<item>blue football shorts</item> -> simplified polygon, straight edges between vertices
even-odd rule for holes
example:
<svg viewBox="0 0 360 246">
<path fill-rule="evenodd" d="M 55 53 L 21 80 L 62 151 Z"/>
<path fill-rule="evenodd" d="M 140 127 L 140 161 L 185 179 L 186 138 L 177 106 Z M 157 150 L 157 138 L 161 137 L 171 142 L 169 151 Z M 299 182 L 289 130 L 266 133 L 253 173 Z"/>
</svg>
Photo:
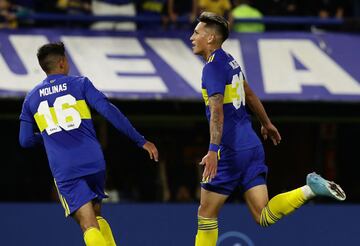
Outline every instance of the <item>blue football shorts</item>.
<svg viewBox="0 0 360 246">
<path fill-rule="evenodd" d="M 244 192 L 255 186 L 259 185 L 266 184 L 266 178 L 268 170 L 267 166 L 265 164 L 265 157 L 264 150 L 262 145 L 259 145 L 253 148 L 245 150 L 236 150 L 236 151 L 225 146 L 221 146 L 219 154 L 218 168 L 216 176 L 209 182 L 202 182 L 200 186 L 206 190 L 226 195 L 230 195 L 238 187 Z"/>
<path fill-rule="evenodd" d="M 105 184 L 105 171 L 101 171 L 96 173 L 66 181 L 58 182 L 55 181 L 60 201 L 65 211 L 65 215 L 66 217 L 72 214 L 82 206 L 90 201 L 101 202 L 101 200 L 108 197 L 104 192 Z"/>
</svg>

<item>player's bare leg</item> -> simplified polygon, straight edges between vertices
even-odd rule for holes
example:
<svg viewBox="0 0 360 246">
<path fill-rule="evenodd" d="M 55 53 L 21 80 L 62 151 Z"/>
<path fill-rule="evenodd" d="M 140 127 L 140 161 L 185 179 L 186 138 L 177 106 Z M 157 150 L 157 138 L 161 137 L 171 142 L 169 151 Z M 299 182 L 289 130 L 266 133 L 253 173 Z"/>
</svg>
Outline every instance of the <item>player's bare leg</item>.
<svg viewBox="0 0 360 246">
<path fill-rule="evenodd" d="M 269 199 L 268 198 L 268 190 L 266 185 L 259 185 L 254 187 L 253 187 L 248 190 L 244 193 L 244 198 L 251 213 L 253 217 L 258 224 L 260 223 L 260 219 L 261 213 L 263 209 L 267 204 Z"/>
<path fill-rule="evenodd" d="M 99 226 L 95 216 L 95 212 L 91 201 L 85 204 L 76 211 L 73 216 L 80 226 L 83 232 L 92 227 L 99 229 Z"/>
<path fill-rule="evenodd" d="M 116 245 L 111 228 L 107 221 L 105 219 L 101 214 L 101 203 L 99 202 L 93 202 L 93 205 L 95 213 L 96 218 L 99 225 L 100 231 L 104 237 L 108 246 L 114 246 Z"/>
<path fill-rule="evenodd" d="M 99 202 L 92 202 L 93 207 L 95 214 L 96 218 L 98 216 L 102 216 L 101 213 L 101 209 L 102 205 L 101 207 L 102 204 Z"/>
<path fill-rule="evenodd" d="M 208 191 L 202 188 L 201 189 L 201 195 L 200 204 L 198 212 L 198 228 L 195 245 L 198 246 L 215 246 L 217 241 L 218 235 L 218 224 L 217 219 L 219 212 L 221 208 L 224 204 L 228 196 Z"/>
<path fill-rule="evenodd" d="M 282 218 L 282 217 L 291 213 L 304 204 L 310 197 L 306 196 L 304 190 L 310 189 L 307 185 L 300 188 L 284 193 L 279 194 L 274 197 L 268 202 L 268 194 L 266 185 L 259 185 L 249 189 L 244 193 L 244 197 L 251 212 L 256 222 L 260 225 L 266 227 L 271 225 L 275 223 Z"/>
<path fill-rule="evenodd" d="M 215 218 L 217 217 L 220 210 L 223 205 L 228 197 L 227 195 L 224 195 L 217 193 L 205 190 L 206 189 L 201 188 L 201 194 L 199 210 L 198 211 L 198 215 L 207 218 Z"/>
<path fill-rule="evenodd" d="M 84 240 L 87 246 L 106 246 L 106 242 L 101 232 L 100 233 L 100 228 L 96 218 L 95 213 L 92 202 L 91 201 L 85 204 L 76 211 L 73 216 L 80 226 L 84 234 Z"/>
</svg>

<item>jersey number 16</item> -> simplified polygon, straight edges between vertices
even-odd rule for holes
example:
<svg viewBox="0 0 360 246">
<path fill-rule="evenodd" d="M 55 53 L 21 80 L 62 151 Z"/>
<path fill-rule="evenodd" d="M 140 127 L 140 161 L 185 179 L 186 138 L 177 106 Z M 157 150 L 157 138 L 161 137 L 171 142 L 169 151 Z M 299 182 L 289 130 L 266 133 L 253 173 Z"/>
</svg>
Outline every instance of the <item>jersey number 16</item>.
<svg viewBox="0 0 360 246">
<path fill-rule="evenodd" d="M 69 106 L 76 105 L 76 99 L 72 95 L 68 94 L 67 95 L 61 96 L 55 99 L 54 103 L 52 108 L 50 108 L 47 100 L 41 101 L 38 107 L 38 114 L 44 116 L 45 121 L 47 125 L 45 129 L 48 135 L 64 130 L 68 131 L 75 129 L 79 127 L 81 123 L 81 117 L 79 112 L 74 108 Z"/>
</svg>

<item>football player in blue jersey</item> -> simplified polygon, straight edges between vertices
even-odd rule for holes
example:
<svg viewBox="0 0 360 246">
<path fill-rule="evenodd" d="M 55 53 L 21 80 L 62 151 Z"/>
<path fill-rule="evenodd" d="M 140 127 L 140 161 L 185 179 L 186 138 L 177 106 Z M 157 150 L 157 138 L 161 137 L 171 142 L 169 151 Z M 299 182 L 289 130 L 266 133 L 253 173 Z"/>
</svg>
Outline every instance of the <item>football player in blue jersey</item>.
<svg viewBox="0 0 360 246">
<path fill-rule="evenodd" d="M 105 162 L 102 150 L 95 133 L 90 108 L 94 109 L 109 121 L 120 131 L 149 153 L 151 159 L 158 161 L 158 151 L 154 144 L 147 140 L 133 127 L 129 121 L 108 99 L 103 93 L 96 89 L 88 78 L 80 76 L 68 76 L 69 67 L 63 42 L 46 44 L 39 48 L 37 55 L 39 63 L 47 76 L 44 80 L 28 93 L 24 101 L 20 118 L 20 131 L 19 138 L 21 146 L 30 147 L 42 143 L 45 147 L 50 167 L 58 192 L 60 200 L 65 210 L 65 216 L 71 215 L 79 224 L 82 229 L 85 243 L 89 246 L 95 246 L 116 245 L 108 222 L 101 216 L 101 201 L 108 196 L 104 193 L 105 179 Z M 36 124 L 39 131 L 35 130 Z"/>
<path fill-rule="evenodd" d="M 248 85 L 240 67 L 233 57 L 221 48 L 223 43 L 228 37 L 229 33 L 228 24 L 224 18 L 209 12 L 204 12 L 200 16 L 191 38 L 193 53 L 202 57 L 206 62 L 202 72 L 202 92 L 206 107 L 206 114 L 210 127 L 210 142 L 208 152 L 203 158 L 200 164 L 204 165 L 203 179 L 201 183 L 201 198 L 198 213 L 198 228 L 195 246 L 216 246 L 218 234 L 218 224 L 217 219 L 219 211 L 231 193 L 238 187 L 242 189 L 245 200 L 253 217 L 258 224 L 265 227 L 273 224 L 302 205 L 307 201 L 317 195 L 328 196 L 341 201 L 346 199 L 345 194 L 339 186 L 332 182 L 326 180 L 313 172 L 307 176 L 306 185 L 291 191 L 277 195 L 269 201 L 266 180 L 268 168 L 265 164 L 264 150 L 261 141 L 253 130 L 250 117 L 245 106 L 245 102 L 257 117 L 261 124 L 261 133 L 264 139 L 270 138 L 275 145 L 280 143 L 281 137 L 277 129 L 270 120 L 261 102 Z"/>
</svg>

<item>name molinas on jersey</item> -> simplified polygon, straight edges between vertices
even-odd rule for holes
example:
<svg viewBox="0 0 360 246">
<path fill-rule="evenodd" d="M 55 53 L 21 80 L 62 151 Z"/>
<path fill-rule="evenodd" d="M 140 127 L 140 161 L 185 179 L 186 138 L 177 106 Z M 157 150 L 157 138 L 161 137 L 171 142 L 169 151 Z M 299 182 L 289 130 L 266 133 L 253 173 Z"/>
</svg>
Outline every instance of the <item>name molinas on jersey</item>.
<svg viewBox="0 0 360 246">
<path fill-rule="evenodd" d="M 39 93 L 40 97 L 49 95 L 60 92 L 68 90 L 67 89 L 67 85 L 66 83 L 62 83 L 64 84 L 54 85 L 50 87 L 46 87 L 39 90 Z"/>
</svg>

